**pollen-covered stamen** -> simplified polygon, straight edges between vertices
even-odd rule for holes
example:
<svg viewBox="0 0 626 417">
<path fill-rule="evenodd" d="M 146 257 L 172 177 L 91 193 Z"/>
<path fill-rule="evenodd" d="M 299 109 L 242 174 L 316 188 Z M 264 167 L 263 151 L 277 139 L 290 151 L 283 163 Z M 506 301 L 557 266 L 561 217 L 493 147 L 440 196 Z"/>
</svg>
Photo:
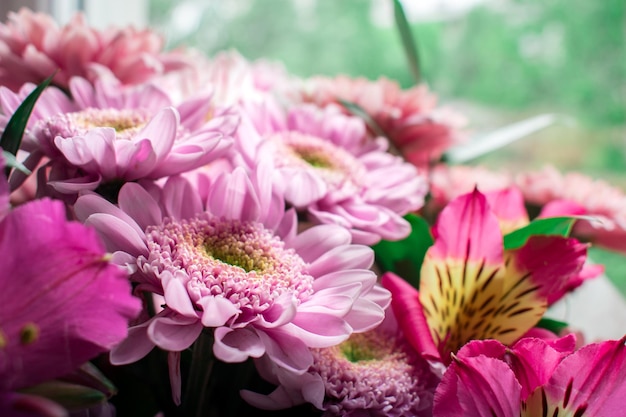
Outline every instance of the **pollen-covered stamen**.
<svg viewBox="0 0 626 417">
<path fill-rule="evenodd" d="M 161 270 L 183 270 L 190 279 L 186 284 L 191 300 L 196 302 L 205 296 L 222 296 L 228 299 L 241 310 L 253 314 L 261 313 L 271 306 L 276 298 L 286 293 L 291 293 L 298 302 L 306 301 L 313 292 L 312 286 L 313 278 L 306 271 L 307 265 L 294 250 L 285 248 L 282 241 L 259 223 L 215 218 L 205 213 L 189 220 L 177 221 L 166 219 L 162 225 L 149 227 L 146 232 L 150 251 L 149 259 L 140 258 L 140 264 L 147 262 Z"/>
<path fill-rule="evenodd" d="M 277 166 L 313 170 L 333 189 L 353 190 L 355 192 L 364 186 L 363 179 L 366 173 L 366 169 L 360 161 L 344 149 L 335 145 L 328 141 L 317 137 L 297 132 L 290 131 L 277 133 L 268 138 L 276 144 L 275 162 Z"/>
<path fill-rule="evenodd" d="M 78 112 L 60 114 L 49 119 L 45 122 L 50 133 L 50 137 L 62 136 L 63 137 L 71 137 L 85 134 L 88 130 L 99 127 L 110 127 L 115 129 L 117 139 L 129 139 L 135 134 L 143 128 L 150 119 L 149 114 L 141 109 L 101 109 L 89 108 Z"/>
</svg>

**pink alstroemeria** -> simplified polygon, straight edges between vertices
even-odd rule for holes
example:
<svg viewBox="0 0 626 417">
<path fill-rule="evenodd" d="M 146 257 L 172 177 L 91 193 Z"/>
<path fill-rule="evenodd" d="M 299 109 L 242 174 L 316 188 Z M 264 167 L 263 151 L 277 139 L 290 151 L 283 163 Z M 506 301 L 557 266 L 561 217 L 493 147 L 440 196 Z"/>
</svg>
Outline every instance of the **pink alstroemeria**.
<svg viewBox="0 0 626 417">
<path fill-rule="evenodd" d="M 539 321 L 551 301 L 558 299 L 570 289 L 570 280 L 579 278 L 586 256 L 586 246 L 574 239 L 555 236 L 533 236 L 520 248 L 505 251 L 497 215 L 492 212 L 485 196 L 476 190 L 454 200 L 442 211 L 433 230 L 435 243 L 427 252 L 422 266 L 419 292 L 401 278 L 389 273 L 383 275 L 383 285 L 392 292 L 392 306 L 406 337 L 416 350 L 430 359 L 449 363 L 452 354 L 472 339 L 496 339 L 506 344 L 514 343 Z"/>
<path fill-rule="evenodd" d="M 18 390 L 69 373 L 88 360 L 101 353 L 109 350 L 127 336 L 127 323 L 138 314 L 140 307 L 139 300 L 131 296 L 131 289 L 126 274 L 116 265 L 111 264 L 95 231 L 76 222 L 66 220 L 65 208 L 62 203 L 44 199 L 27 203 L 11 211 L 0 223 L 0 249 L 4 255 L 0 261 L 0 277 L 3 289 L 0 293 L 0 347 L 3 359 L 0 363 L 0 392 Z"/>
<path fill-rule="evenodd" d="M 77 14 L 62 28 L 48 15 L 23 8 L 16 13 L 9 11 L 7 24 L 0 23 L 0 84 L 16 92 L 26 83 L 39 83 L 57 71 L 53 83 L 63 88 L 67 88 L 72 77 L 77 76 L 93 79 L 94 69 L 100 66 L 107 68 L 124 84 L 137 84 L 142 83 L 157 75 L 184 67 L 187 63 L 184 57 L 177 52 L 163 52 L 163 39 L 153 31 L 147 29 L 139 30 L 131 27 L 123 28 L 112 28 L 102 31 L 89 27 L 83 15 Z"/>
<path fill-rule="evenodd" d="M 271 174 L 263 165 L 249 177 L 241 167 L 212 180 L 207 200 L 201 201 L 199 193 L 180 177 L 171 177 L 162 188 L 152 186 L 145 188 L 136 183 L 127 183 L 121 188 L 117 207 L 94 193 L 80 196 L 75 205 L 76 216 L 99 231 L 117 260 L 136 273 L 132 276 L 139 284 L 138 290 L 151 291 L 164 297 L 165 306 L 156 316 L 131 328 L 129 338 L 111 353 L 113 363 L 131 363 L 141 358 L 156 346 L 169 351 L 175 363 L 181 351 L 188 348 L 205 328 L 214 329 L 214 354 L 225 362 L 238 362 L 265 355 L 283 367 L 302 374 L 314 360 L 308 348 L 328 347 L 344 341 L 354 332 L 367 331 L 382 321 L 389 298 L 389 292 L 376 285 L 376 275 L 369 269 L 373 262 L 373 252 L 369 247 L 352 244 L 349 232 L 337 225 L 319 225 L 298 234 L 296 214 L 293 208 L 285 213 L 283 196 L 272 191 Z M 175 400 L 180 389 L 180 374 L 173 372 L 171 376 Z"/>
<path fill-rule="evenodd" d="M 549 342 L 539 339 L 522 339 L 509 348 L 494 340 L 471 342 L 460 350 L 445 374 L 435 394 L 434 417 L 530 417 L 541 416 L 564 417 L 584 417 L 588 416 L 619 417 L 623 415 L 626 395 L 626 336 L 620 340 L 606 341 L 585 346 L 572 353 L 574 341 L 572 337 Z"/>
<path fill-rule="evenodd" d="M 437 106 L 437 97 L 423 84 L 403 91 L 396 82 L 383 77 L 375 81 L 368 80 L 364 78 L 352 78 L 345 76 L 339 76 L 334 78 L 314 77 L 305 81 L 299 99 L 306 103 L 312 103 L 324 107 L 330 104 L 340 104 L 340 101 L 345 101 L 358 105 L 375 121 L 377 125 L 408 161 L 421 168 L 427 168 L 432 161 L 438 160 L 447 148 L 464 140 L 461 130 L 466 123 L 465 118 L 450 109 Z"/>
<path fill-rule="evenodd" d="M 308 402 L 324 412 L 323 417 L 345 416 L 396 417 L 432 417 L 432 403 L 434 391 L 440 379 L 431 370 L 426 360 L 419 356 L 403 337 L 392 311 L 388 309 L 382 324 L 370 331 L 352 335 L 347 341 L 332 347 L 312 350 L 314 361 L 308 372 L 302 375 L 287 371 L 266 360 L 255 361 L 260 374 L 267 380 L 279 386 L 270 395 L 262 395 L 249 391 L 242 392 L 243 399 L 260 409 L 277 410 Z"/>
<path fill-rule="evenodd" d="M 208 94 L 181 102 L 175 107 L 166 93 L 152 83 L 125 89 L 114 78 L 102 76 L 94 85 L 81 78 L 73 78 L 69 84 L 73 101 L 56 88 L 47 88 L 40 98 L 29 121 L 27 134 L 22 147 L 31 154 L 24 164 L 29 168 L 35 168 L 42 156 L 49 158 L 47 184 L 62 194 L 74 194 L 83 189 L 94 189 L 103 184 L 137 180 L 142 178 L 155 179 L 188 171 L 206 164 L 224 155 L 232 143 L 230 136 L 237 126 L 238 117 L 231 109 L 215 109 Z M 27 85 L 16 94 L 3 87 L 0 88 L 0 102 L 5 115 L 11 115 L 32 89 L 33 85 Z"/>
<path fill-rule="evenodd" d="M 365 126 L 361 119 L 344 115 L 335 107 L 321 110 L 313 106 L 299 106 L 286 111 L 269 99 L 256 103 L 247 102 L 243 112 L 251 121 L 253 128 L 241 127 L 237 134 L 237 143 L 248 165 L 252 167 L 260 161 L 270 161 L 276 168 L 274 181 L 285 187 L 285 197 L 288 203 L 307 214 L 313 223 L 337 224 L 351 230 L 355 242 L 371 245 L 383 239 L 398 240 L 407 236 L 410 231 L 410 225 L 402 216 L 421 207 L 427 190 L 424 175 L 413 166 L 387 152 L 388 143 L 383 137 L 375 141 L 367 139 Z"/>
</svg>

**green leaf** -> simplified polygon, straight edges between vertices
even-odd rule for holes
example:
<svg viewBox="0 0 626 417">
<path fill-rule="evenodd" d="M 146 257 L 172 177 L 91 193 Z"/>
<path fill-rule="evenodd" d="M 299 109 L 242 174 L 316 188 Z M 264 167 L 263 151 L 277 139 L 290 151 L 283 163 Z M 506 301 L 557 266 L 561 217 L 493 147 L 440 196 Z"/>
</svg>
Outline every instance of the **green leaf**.
<svg viewBox="0 0 626 417">
<path fill-rule="evenodd" d="M 71 373 L 59 378 L 59 381 L 83 386 L 95 389 L 101 392 L 109 398 L 117 394 L 117 389 L 115 386 L 96 366 L 89 362 L 87 362 Z"/>
<path fill-rule="evenodd" d="M 27 123 L 36 102 L 45 88 L 51 83 L 55 73 L 38 85 L 26 98 L 21 104 L 9 120 L 0 138 L 0 148 L 9 153 L 15 155 L 19 149 Z M 10 167 L 7 171 L 7 175 L 10 171 Z"/>
<path fill-rule="evenodd" d="M 515 249 L 524 245 L 531 236 L 540 235 L 554 235 L 568 237 L 574 224 L 577 219 L 576 217 L 553 217 L 534 220 L 529 224 L 504 236 L 504 249 Z"/>
<path fill-rule="evenodd" d="M 430 226 L 426 220 L 418 215 L 408 214 L 405 218 L 412 225 L 412 231 L 408 237 L 402 240 L 393 242 L 383 240 L 373 247 L 376 257 L 376 262 L 382 273 L 387 272 L 393 272 L 405 279 L 415 287 L 419 287 L 420 272 L 424 257 L 429 247 L 433 245 L 433 238 L 430 232 Z"/>
<path fill-rule="evenodd" d="M 417 47 L 408 21 L 401 3 L 399 0 L 394 0 L 394 14 L 396 25 L 399 31 L 404 49 L 409 65 L 410 72 L 417 83 L 420 83 L 422 78 Z"/>
<path fill-rule="evenodd" d="M 29 174 L 33 173 L 20 162 L 18 161 L 14 155 L 5 151 L 2 151 L 2 152 L 6 167 L 10 168 L 8 169 L 13 169 L 13 168 L 17 169 L 27 175 L 31 175 Z"/>
<path fill-rule="evenodd" d="M 544 317 L 536 324 L 536 327 L 542 328 L 550 331 L 558 335 L 562 331 L 568 327 L 568 323 Z"/>
<path fill-rule="evenodd" d="M 378 136 L 387 136 L 383 130 L 376 122 L 363 108 L 356 104 L 345 100 L 339 99 L 339 103 L 344 107 L 352 114 L 362 119 L 370 129 L 374 133 Z"/>
<path fill-rule="evenodd" d="M 21 390 L 21 392 L 46 398 L 58 403 L 69 410 L 78 410 L 92 407 L 102 403 L 107 400 L 107 396 L 98 390 L 79 385 L 54 380 Z"/>
</svg>

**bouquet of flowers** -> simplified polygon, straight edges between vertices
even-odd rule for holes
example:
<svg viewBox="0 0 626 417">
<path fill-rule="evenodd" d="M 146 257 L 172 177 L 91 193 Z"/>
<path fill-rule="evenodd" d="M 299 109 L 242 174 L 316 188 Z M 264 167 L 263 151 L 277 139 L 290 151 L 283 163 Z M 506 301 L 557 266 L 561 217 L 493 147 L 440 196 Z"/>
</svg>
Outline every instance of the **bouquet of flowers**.
<svg viewBox="0 0 626 417">
<path fill-rule="evenodd" d="M 8 416 L 203 416 L 283 415 L 340 416 L 621 416 L 626 402 L 626 340 L 587 341 L 570 325 L 543 317 L 548 307 L 603 271 L 586 260 L 590 243 L 626 252 L 626 197 L 608 184 L 551 170 L 514 176 L 443 163 L 446 151 L 464 140 L 462 116 L 438 105 L 436 97 L 423 83 L 404 91 L 393 80 L 332 77 L 297 78 L 275 62 L 249 61 L 233 50 L 208 57 L 191 50 L 164 51 L 161 39 L 153 31 L 124 28 L 97 31 L 80 16 L 61 28 L 50 17 L 23 9 L 0 25 L 0 98 L 3 154 L 0 193 L 1 302 L 0 307 L 0 414 Z"/>
</svg>

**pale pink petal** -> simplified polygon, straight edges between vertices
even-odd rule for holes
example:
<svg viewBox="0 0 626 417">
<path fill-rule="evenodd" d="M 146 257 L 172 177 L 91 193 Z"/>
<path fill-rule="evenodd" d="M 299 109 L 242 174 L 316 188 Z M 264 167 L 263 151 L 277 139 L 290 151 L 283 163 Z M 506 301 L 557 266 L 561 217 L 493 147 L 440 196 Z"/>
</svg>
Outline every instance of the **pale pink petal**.
<svg viewBox="0 0 626 417">
<path fill-rule="evenodd" d="M 129 328 L 127 338 L 111 350 L 109 357 L 110 362 L 115 365 L 120 365 L 133 363 L 146 356 L 155 346 L 155 345 L 148 336 L 147 329 L 151 322 L 150 320 L 143 323 Z"/>
<path fill-rule="evenodd" d="M 329 273 L 338 269 L 350 269 L 363 268 L 367 269 L 373 264 L 374 258 L 374 254 L 370 247 L 358 245 L 345 246 L 337 247 L 329 251 L 310 264 L 309 273 L 316 276 L 320 276 Z"/>
<path fill-rule="evenodd" d="M 181 404 L 181 396 L 182 382 L 180 366 L 181 352 L 168 352 L 168 367 L 172 398 L 174 403 L 178 406 Z"/>
<path fill-rule="evenodd" d="M 214 353 L 217 358 L 225 362 L 232 363 L 237 363 L 245 361 L 249 357 L 259 358 L 264 354 L 266 349 L 264 344 L 256 331 L 247 328 L 237 329 L 232 329 L 225 327 L 219 327 L 214 330 L 215 342 L 213 348 Z"/>
<path fill-rule="evenodd" d="M 140 228 L 144 230 L 151 225 L 159 225 L 162 221 L 162 214 L 158 204 L 146 190 L 136 183 L 126 183 L 121 188 L 118 195 L 118 204 L 120 209 L 133 218 Z"/>
<path fill-rule="evenodd" d="M 310 228 L 299 234 L 292 242 L 290 246 L 300 253 L 305 262 L 311 262 L 318 258 L 333 248 L 339 246 L 349 244 L 351 241 L 350 233 L 344 228 L 333 225 L 318 225 L 320 226 Z"/>
<path fill-rule="evenodd" d="M 99 233 L 109 251 L 114 251 L 121 250 L 135 256 L 143 255 L 148 251 L 143 237 L 137 233 L 135 229 L 126 222 L 112 215 L 103 213 L 96 213 L 89 216 L 84 223 L 95 228 Z"/>
<path fill-rule="evenodd" d="M 302 341 L 301 337 L 295 337 L 286 331 L 284 327 L 294 327 L 291 324 L 277 329 L 270 329 L 258 332 L 259 337 L 265 347 L 265 352 L 274 362 L 283 367 L 294 372 L 302 373 L 307 370 L 314 360 L 307 345 Z"/>
<path fill-rule="evenodd" d="M 188 182 L 179 176 L 170 177 L 163 188 L 163 203 L 168 215 L 176 219 L 181 219 L 190 218 L 204 211 L 202 203 L 198 194 Z"/>
<path fill-rule="evenodd" d="M 241 311 L 230 301 L 224 297 L 216 296 L 206 296 L 195 302 L 199 305 L 202 306 L 203 310 L 201 319 L 202 323 L 205 327 L 215 327 L 222 326 L 231 318 Z"/>
<path fill-rule="evenodd" d="M 155 317 L 148 327 L 147 332 L 150 339 L 155 345 L 165 350 L 172 351 L 181 351 L 186 349 L 191 346 L 201 333 L 203 328 L 198 319 L 191 319 L 181 316 L 173 317 Z"/>
</svg>

